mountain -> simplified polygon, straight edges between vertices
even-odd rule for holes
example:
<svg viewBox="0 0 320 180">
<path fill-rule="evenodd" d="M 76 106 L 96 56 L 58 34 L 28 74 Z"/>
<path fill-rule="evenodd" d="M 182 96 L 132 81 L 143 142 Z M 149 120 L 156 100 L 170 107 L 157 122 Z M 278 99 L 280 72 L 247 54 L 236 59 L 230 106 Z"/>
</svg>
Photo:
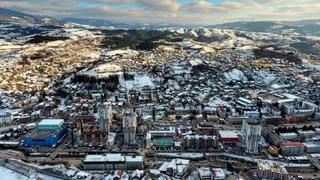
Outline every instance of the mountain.
<svg viewBox="0 0 320 180">
<path fill-rule="evenodd" d="M 139 28 L 143 25 L 139 24 L 131 23 L 123 23 L 115 22 L 107 20 L 97 19 L 91 19 L 73 18 L 64 18 L 63 21 L 66 22 L 74 23 L 82 25 L 87 25 L 99 27 L 103 27 L 116 28 L 114 29 L 121 28 Z"/>
<path fill-rule="evenodd" d="M 209 27 L 211 28 L 228 29 L 244 31 L 258 32 L 275 33 L 280 34 L 295 33 L 304 34 L 302 35 L 320 36 L 320 20 L 302 20 L 300 21 L 250 21 L 246 22 L 246 21 L 237 22 L 221 24 L 210 26 Z"/>
<path fill-rule="evenodd" d="M 162 29 L 169 29 L 184 28 L 195 27 L 193 26 L 184 25 L 178 24 L 151 24 L 139 23 L 119 22 L 112 21 L 108 20 L 98 19 L 93 19 L 73 18 L 64 18 L 63 21 L 66 22 L 74 23 L 82 25 L 87 25 L 99 27 L 104 27 L 108 29 L 147 29 L 151 30 Z"/>
<path fill-rule="evenodd" d="M 6 22 L 23 23 L 21 24 L 29 23 L 33 24 L 52 25 L 61 25 L 65 24 L 63 22 L 56 19 L 50 17 L 33 15 L 28 14 L 12 10 L 3 8 L 0 8 L 0 22 Z"/>
</svg>

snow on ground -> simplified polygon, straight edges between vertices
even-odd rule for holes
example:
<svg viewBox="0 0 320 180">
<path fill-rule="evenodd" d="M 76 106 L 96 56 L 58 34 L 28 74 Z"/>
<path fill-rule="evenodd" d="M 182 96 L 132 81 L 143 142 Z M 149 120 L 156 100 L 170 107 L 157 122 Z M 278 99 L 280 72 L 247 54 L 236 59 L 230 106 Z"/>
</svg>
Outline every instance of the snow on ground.
<svg viewBox="0 0 320 180">
<path fill-rule="evenodd" d="M 139 52 L 135 50 L 127 49 L 125 50 L 116 50 L 110 51 L 106 53 L 107 56 L 122 55 L 135 55 L 139 54 Z"/>
<path fill-rule="evenodd" d="M 247 78 L 241 70 L 237 69 L 232 69 L 231 71 L 227 72 L 224 73 L 224 77 L 228 80 L 230 81 L 231 80 L 246 81 L 247 79 Z"/>
<path fill-rule="evenodd" d="M 210 99 L 208 103 L 209 106 L 216 107 L 223 106 L 230 107 L 230 106 L 229 102 L 225 101 L 220 98 L 214 97 L 210 98 Z"/>
<path fill-rule="evenodd" d="M 29 180 L 29 178 L 13 171 L 1 166 L 0 167 L 0 177 L 2 177 L 2 179 L 7 180 Z"/>
<path fill-rule="evenodd" d="M 263 83 L 268 84 L 275 80 L 276 79 L 276 75 L 273 74 L 267 71 L 265 71 L 259 70 L 261 71 L 255 71 L 253 77 L 254 80 L 259 83 Z"/>
<path fill-rule="evenodd" d="M 118 74 L 119 75 L 121 76 L 123 73 L 122 67 L 116 64 L 106 63 L 107 64 L 102 64 L 94 68 L 88 70 L 87 68 L 79 72 L 79 74 L 81 74 L 89 76 L 93 76 L 99 78 L 109 77 L 109 76 Z"/>
<path fill-rule="evenodd" d="M 147 86 L 154 87 L 155 85 L 152 81 L 152 79 L 147 75 L 144 74 L 140 75 L 135 75 L 134 80 L 132 81 L 125 81 L 125 86 L 127 89 L 131 89 L 135 88 L 137 89 L 141 89 L 145 86 Z"/>
</svg>

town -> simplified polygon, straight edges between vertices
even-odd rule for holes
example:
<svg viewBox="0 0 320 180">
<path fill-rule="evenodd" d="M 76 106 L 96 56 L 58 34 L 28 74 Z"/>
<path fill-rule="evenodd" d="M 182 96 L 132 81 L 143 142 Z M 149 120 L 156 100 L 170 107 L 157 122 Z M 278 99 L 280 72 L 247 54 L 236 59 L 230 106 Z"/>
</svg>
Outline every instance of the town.
<svg viewBox="0 0 320 180">
<path fill-rule="evenodd" d="M 230 179 L 320 179 L 320 57 L 299 52 L 281 44 L 295 41 L 298 37 L 215 29 L 183 29 L 167 31 L 169 37 L 175 36 L 181 40 L 173 40 L 158 39 L 156 48 L 145 50 L 133 48 L 115 48 L 104 44 L 114 37 L 123 36 L 123 32 L 106 32 L 85 27 L 71 26 L 62 28 L 43 30 L 41 37 L 50 36 L 61 38 L 33 43 L 28 37 L 18 40 L 5 34 L 1 47 L 6 50 L 1 53 L 0 70 L 0 127 L 1 165 L 30 177 L 35 172 L 61 179 L 211 179 L 219 180 Z M 4 29 L 12 28 L 9 23 L 0 27 Z M 152 32 L 140 30 L 147 35 Z M 257 37 L 251 40 L 248 36 Z"/>
</svg>

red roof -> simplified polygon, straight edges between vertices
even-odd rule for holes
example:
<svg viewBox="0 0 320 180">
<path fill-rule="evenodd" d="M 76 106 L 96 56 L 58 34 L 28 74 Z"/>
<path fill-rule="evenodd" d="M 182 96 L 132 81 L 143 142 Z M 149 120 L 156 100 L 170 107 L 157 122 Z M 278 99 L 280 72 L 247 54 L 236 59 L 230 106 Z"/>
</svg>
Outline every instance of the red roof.
<svg viewBox="0 0 320 180">
<path fill-rule="evenodd" d="M 304 144 L 300 142 L 286 142 L 281 144 L 286 147 L 291 147 L 304 146 Z"/>
</svg>

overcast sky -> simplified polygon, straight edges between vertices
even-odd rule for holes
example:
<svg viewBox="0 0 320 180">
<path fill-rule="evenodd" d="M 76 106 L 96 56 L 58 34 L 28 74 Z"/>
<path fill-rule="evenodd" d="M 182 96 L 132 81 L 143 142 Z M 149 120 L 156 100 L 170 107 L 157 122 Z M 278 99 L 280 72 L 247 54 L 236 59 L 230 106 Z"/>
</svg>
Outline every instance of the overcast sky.
<svg viewBox="0 0 320 180">
<path fill-rule="evenodd" d="M 27 13 L 45 15 L 60 18 L 69 17 L 102 19 L 123 22 L 158 23 L 200 24 L 213 24 L 237 21 L 276 20 L 291 20 L 314 19 L 320 19 L 320 0 L 0 0 L 0 7 L 18 10 Z"/>
</svg>

